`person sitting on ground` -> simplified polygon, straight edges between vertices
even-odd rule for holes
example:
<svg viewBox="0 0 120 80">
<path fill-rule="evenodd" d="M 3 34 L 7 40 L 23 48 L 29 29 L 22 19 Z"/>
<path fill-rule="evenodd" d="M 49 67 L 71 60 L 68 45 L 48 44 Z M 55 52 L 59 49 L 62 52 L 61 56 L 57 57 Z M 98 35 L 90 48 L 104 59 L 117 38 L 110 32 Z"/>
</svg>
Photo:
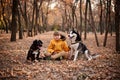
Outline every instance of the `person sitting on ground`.
<svg viewBox="0 0 120 80">
<path fill-rule="evenodd" d="M 69 55 L 69 51 L 70 49 L 66 41 L 65 42 L 66 38 L 66 37 L 60 34 L 59 32 L 55 31 L 53 34 L 53 38 L 50 42 L 47 49 L 48 53 L 45 54 L 45 56 L 49 57 L 54 60 L 60 60 L 61 57 L 65 59 L 68 59 Z"/>
</svg>

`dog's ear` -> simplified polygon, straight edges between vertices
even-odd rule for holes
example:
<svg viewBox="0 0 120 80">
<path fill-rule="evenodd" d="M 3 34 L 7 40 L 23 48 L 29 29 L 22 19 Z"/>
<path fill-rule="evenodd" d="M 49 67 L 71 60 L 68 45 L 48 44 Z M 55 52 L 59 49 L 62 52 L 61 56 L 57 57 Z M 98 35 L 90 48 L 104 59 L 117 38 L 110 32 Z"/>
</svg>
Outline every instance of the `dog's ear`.
<svg viewBox="0 0 120 80">
<path fill-rule="evenodd" d="M 37 44 L 37 40 L 35 40 L 34 39 L 33 44 Z"/>
<path fill-rule="evenodd" d="M 40 40 L 37 41 L 40 42 L 42 44 L 44 43 Z"/>
<path fill-rule="evenodd" d="M 59 38 L 64 41 L 66 40 L 66 37 L 64 35 L 60 34 L 61 37 Z"/>
<path fill-rule="evenodd" d="M 42 44 L 44 43 L 40 40 L 40 41 Z"/>
</svg>

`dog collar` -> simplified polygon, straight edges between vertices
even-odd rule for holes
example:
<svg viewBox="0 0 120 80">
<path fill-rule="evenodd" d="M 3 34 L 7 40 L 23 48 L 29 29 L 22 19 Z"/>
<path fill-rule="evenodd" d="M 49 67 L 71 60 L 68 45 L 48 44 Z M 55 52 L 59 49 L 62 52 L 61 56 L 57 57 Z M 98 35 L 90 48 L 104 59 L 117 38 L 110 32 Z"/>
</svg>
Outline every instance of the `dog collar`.
<svg viewBox="0 0 120 80">
<path fill-rule="evenodd" d="M 78 42 L 74 43 L 70 43 L 72 44 L 76 44 Z"/>
<path fill-rule="evenodd" d="M 82 41 L 78 41 L 74 43 L 70 43 L 72 44 L 75 44 L 80 42 Z"/>
<path fill-rule="evenodd" d="M 41 49 L 36 49 L 36 50 L 30 49 L 31 51 L 35 51 L 38 50 L 37 51 Z"/>
</svg>

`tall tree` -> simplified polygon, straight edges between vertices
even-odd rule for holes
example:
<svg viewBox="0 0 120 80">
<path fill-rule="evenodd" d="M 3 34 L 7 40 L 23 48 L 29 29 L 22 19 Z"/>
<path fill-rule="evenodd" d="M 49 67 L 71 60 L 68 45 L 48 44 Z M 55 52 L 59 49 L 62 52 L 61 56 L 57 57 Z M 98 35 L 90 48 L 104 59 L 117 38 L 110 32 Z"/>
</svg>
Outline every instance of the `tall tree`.
<svg viewBox="0 0 120 80">
<path fill-rule="evenodd" d="M 30 30 L 32 31 L 28 33 L 32 33 L 30 34 L 28 35 L 32 37 L 33 35 L 32 30 L 34 27 L 34 33 L 35 31 L 35 27 L 34 23 L 35 19 L 34 21 L 35 10 L 36 0 L 34 0 L 33 4 L 33 8 L 32 19 L 32 28 Z"/>
<path fill-rule="evenodd" d="M 5 25 L 4 29 L 5 28 L 6 33 L 8 33 L 8 20 L 7 20 L 5 15 L 6 15 L 5 11 L 5 7 L 7 7 L 9 5 L 5 6 L 6 1 L 1 0 L 0 3 L 1 3 L 2 11 L 3 20 L 5 24 L 4 27 Z"/>
<path fill-rule="evenodd" d="M 79 26 L 80 32 L 80 36 L 82 36 L 82 0 L 80 0 L 79 10 L 80 14 L 80 28 Z"/>
<path fill-rule="evenodd" d="M 23 30 L 21 24 L 21 19 L 19 7 L 18 7 L 17 11 L 18 9 L 18 18 L 19 30 L 19 39 L 23 39 Z"/>
<path fill-rule="evenodd" d="M 102 23 L 103 23 L 102 19 L 103 15 L 103 12 L 102 7 L 103 9 L 102 4 L 102 0 L 100 0 L 100 18 L 99 22 L 100 32 L 101 36 L 103 33 L 103 27 Z"/>
<path fill-rule="evenodd" d="M 104 41 L 103 46 L 106 46 L 107 41 L 107 37 L 110 25 L 110 20 L 111 22 L 110 17 L 110 12 L 111 0 L 107 0 L 106 15 L 106 21 L 105 19 L 106 25 L 106 29 Z"/>
<path fill-rule="evenodd" d="M 18 0 L 13 0 L 12 7 L 12 18 L 11 31 L 11 41 L 16 41 L 16 37 L 17 27 L 17 16 L 18 12 L 17 14 L 18 9 L 17 11 L 18 7 L 17 9 L 18 5 Z"/>
<path fill-rule="evenodd" d="M 118 0 L 116 0 L 115 5 L 115 23 L 116 37 L 116 50 L 119 54 L 120 52 L 120 9 L 119 11 L 120 7 L 120 1 Z"/>
<path fill-rule="evenodd" d="M 84 35 L 84 40 L 86 40 L 87 34 L 87 30 L 86 32 L 87 28 L 86 30 L 87 24 L 87 18 L 88 6 L 88 0 L 86 0 L 86 4 L 85 11 L 85 22 Z"/>
<path fill-rule="evenodd" d="M 89 6 L 89 10 L 90 12 L 89 13 L 91 21 L 91 25 L 93 26 L 91 26 L 95 35 L 96 43 L 98 47 L 99 45 L 98 38 L 96 33 L 96 29 L 94 20 L 92 12 L 91 2 L 92 1 L 88 0 Z"/>
<path fill-rule="evenodd" d="M 24 3 L 24 14 L 26 27 L 28 29 L 27 33 L 28 31 L 28 37 L 29 35 L 29 26 L 28 22 L 27 9 L 27 1 L 25 0 Z"/>
</svg>

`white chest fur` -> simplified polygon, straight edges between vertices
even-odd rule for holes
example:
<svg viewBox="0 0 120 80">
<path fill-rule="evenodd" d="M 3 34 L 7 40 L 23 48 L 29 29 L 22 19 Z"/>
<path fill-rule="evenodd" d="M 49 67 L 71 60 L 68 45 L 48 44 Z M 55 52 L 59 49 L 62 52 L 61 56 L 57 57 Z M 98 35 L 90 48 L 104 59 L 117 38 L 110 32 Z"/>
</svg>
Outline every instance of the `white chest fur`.
<svg viewBox="0 0 120 80">
<path fill-rule="evenodd" d="M 33 54 L 38 54 L 38 51 L 34 51 Z"/>
<path fill-rule="evenodd" d="M 71 47 L 72 49 L 77 50 L 79 45 L 79 43 L 74 43 L 76 44 L 72 44 Z"/>
</svg>

